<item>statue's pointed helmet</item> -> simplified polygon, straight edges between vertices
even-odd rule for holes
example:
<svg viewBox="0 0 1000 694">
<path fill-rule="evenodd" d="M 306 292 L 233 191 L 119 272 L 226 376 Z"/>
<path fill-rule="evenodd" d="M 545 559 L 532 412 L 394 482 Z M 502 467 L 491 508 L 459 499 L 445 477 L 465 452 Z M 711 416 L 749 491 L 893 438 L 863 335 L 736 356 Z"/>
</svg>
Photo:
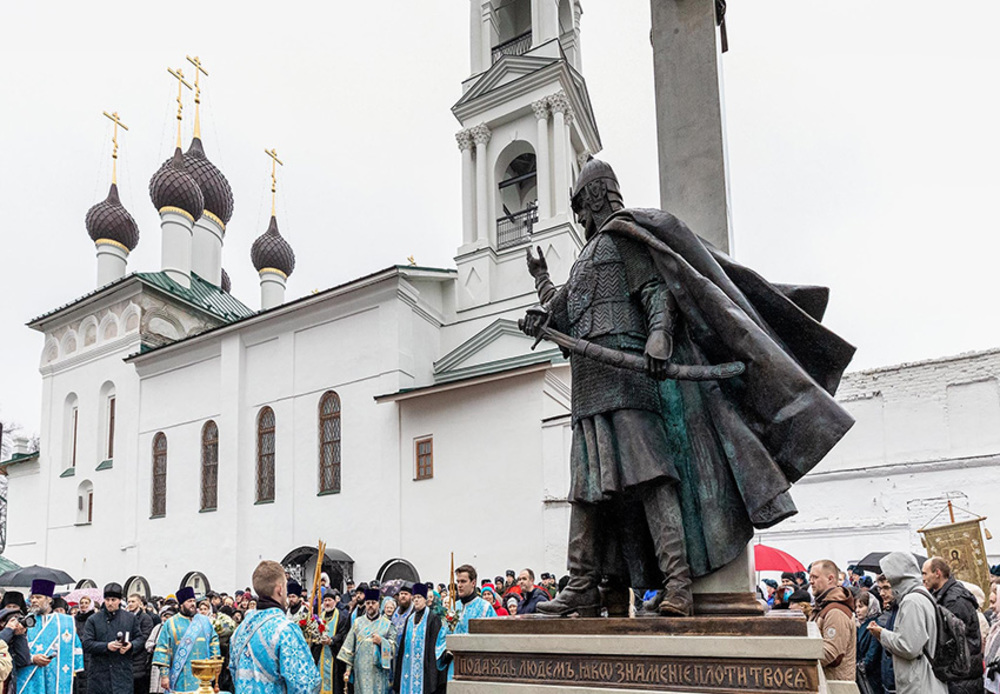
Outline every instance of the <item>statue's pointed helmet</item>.
<svg viewBox="0 0 1000 694">
<path fill-rule="evenodd" d="M 608 191 L 616 195 L 621 201 L 621 194 L 618 180 L 612 168 L 608 163 L 595 158 L 591 155 L 587 159 L 582 168 L 572 191 L 571 199 L 575 200 L 588 185 L 596 181 L 603 181 Z"/>
</svg>

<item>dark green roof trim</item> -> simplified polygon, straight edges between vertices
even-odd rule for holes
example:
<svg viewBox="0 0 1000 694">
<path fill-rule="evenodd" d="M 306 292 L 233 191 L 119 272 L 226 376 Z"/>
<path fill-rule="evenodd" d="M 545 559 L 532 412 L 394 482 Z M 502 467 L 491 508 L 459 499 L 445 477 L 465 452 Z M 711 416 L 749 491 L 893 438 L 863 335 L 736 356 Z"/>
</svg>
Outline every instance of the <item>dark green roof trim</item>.
<svg viewBox="0 0 1000 694">
<path fill-rule="evenodd" d="M 70 467 L 65 470 L 60 474 L 60 478 L 65 478 L 75 476 L 75 467 Z"/>
<path fill-rule="evenodd" d="M 104 461 L 103 461 L 96 467 L 96 471 L 99 471 L 113 468 L 113 459 L 109 459 Z"/>
<path fill-rule="evenodd" d="M 213 284 L 204 280 L 194 273 L 191 274 L 191 287 L 186 288 L 177 283 L 164 272 L 136 273 L 137 277 L 146 284 L 154 287 L 212 314 L 228 323 L 253 315 L 255 313 L 230 294 Z"/>
<path fill-rule="evenodd" d="M 0 467 L 7 467 L 14 464 L 29 462 L 38 459 L 40 454 L 36 451 L 28 454 L 14 454 L 9 460 L 0 462 Z"/>
<path fill-rule="evenodd" d="M 0 573 L 18 569 L 22 567 L 6 557 L 0 556 Z"/>
</svg>

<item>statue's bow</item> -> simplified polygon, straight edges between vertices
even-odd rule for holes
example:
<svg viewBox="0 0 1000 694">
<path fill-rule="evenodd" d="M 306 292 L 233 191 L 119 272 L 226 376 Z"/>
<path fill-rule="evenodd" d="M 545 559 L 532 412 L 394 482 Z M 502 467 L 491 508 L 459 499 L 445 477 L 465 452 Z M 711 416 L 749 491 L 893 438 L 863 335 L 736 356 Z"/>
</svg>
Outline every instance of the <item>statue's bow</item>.
<svg viewBox="0 0 1000 694">
<path fill-rule="evenodd" d="M 645 358 L 641 356 L 605 347 L 581 338 L 575 338 L 548 327 L 548 319 L 540 329 L 532 349 L 543 339 L 547 339 L 570 352 L 614 367 L 647 373 Z M 733 361 L 709 366 L 697 365 L 668 364 L 662 379 L 698 381 L 726 379 L 743 374 L 746 368 L 742 361 Z M 519 319 L 519 327 L 523 330 L 525 320 Z"/>
</svg>

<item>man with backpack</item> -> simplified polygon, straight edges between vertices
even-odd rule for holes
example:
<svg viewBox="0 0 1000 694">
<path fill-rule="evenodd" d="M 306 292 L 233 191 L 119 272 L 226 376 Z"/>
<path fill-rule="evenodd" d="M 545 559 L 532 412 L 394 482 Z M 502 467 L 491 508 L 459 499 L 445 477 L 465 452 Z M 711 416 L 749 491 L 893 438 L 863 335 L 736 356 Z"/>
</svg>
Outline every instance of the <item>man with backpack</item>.
<svg viewBox="0 0 1000 694">
<path fill-rule="evenodd" d="M 978 617 L 978 601 L 965 586 L 950 575 L 950 565 L 941 557 L 932 557 L 925 562 L 922 568 L 922 576 L 924 585 L 935 597 L 940 605 L 948 610 L 962 621 L 965 627 L 965 636 L 970 658 L 968 672 L 956 673 L 957 679 L 947 681 L 949 694 L 984 694 L 982 638 Z"/>
<path fill-rule="evenodd" d="M 839 569 L 832 560 L 819 560 L 811 563 L 809 581 L 813 591 L 815 603 L 810 620 L 816 622 L 823 640 L 824 654 L 820 661 L 827 679 L 854 681 L 856 674 L 856 652 L 855 603 L 852 594 L 839 583 Z"/>
<path fill-rule="evenodd" d="M 937 650 L 938 619 L 936 602 L 922 585 L 920 569 L 914 556 L 907 552 L 892 552 L 880 560 L 882 572 L 889 582 L 898 608 L 893 631 L 884 629 L 876 623 L 870 623 L 868 628 L 892 656 L 897 694 L 948 694 L 948 688 L 935 674 L 932 663 Z"/>
</svg>

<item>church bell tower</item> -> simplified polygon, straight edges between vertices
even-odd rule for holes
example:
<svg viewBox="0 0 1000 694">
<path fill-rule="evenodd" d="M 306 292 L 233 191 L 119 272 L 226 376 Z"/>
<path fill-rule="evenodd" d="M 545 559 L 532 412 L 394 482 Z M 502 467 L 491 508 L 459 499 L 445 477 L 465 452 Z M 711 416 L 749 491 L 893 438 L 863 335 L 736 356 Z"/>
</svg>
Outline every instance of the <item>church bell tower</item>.
<svg viewBox="0 0 1000 694">
<path fill-rule="evenodd" d="M 462 160 L 463 236 L 456 258 L 458 270 L 458 310 L 466 310 L 534 293 L 533 283 L 525 268 L 525 249 L 540 246 L 548 262 L 550 274 L 557 284 L 563 282 L 583 242 L 582 232 L 574 222 L 570 206 L 570 188 L 587 156 L 601 151 L 600 139 L 585 82 L 581 74 L 580 21 L 582 10 L 579 0 L 470 0 L 470 50 L 471 76 L 463 82 L 463 95 L 451 110 L 462 125 L 456 137 Z"/>
</svg>

